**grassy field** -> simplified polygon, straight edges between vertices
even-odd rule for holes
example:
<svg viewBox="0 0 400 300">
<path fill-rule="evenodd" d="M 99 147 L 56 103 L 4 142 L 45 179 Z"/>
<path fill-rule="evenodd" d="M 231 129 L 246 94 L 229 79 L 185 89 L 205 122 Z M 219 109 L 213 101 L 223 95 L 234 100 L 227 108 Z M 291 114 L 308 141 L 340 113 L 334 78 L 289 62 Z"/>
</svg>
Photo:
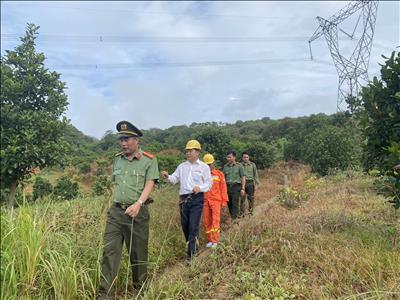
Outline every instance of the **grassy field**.
<svg viewBox="0 0 400 300">
<path fill-rule="evenodd" d="M 296 164 L 282 164 L 261 173 L 262 183 L 257 191 L 255 212 L 253 216 L 244 218 L 239 224 L 231 224 L 226 209 L 223 213 L 222 240 L 220 247 L 214 250 L 204 250 L 205 239 L 203 231 L 201 238 L 202 251 L 191 266 L 185 265 L 185 242 L 180 228 L 176 186 L 160 186 L 154 193 L 155 203 L 151 205 L 149 288 L 144 295 L 146 299 L 400 299 L 400 241 L 396 242 L 395 236 L 400 227 L 399 214 L 372 190 L 372 178 L 355 172 L 347 172 L 319 179 L 311 175 L 307 167 Z M 34 205 L 21 207 L 13 211 L 3 210 L 1 216 L 1 299 L 94 299 L 99 277 L 99 262 L 102 252 L 102 240 L 106 211 L 112 199 L 88 197 L 67 202 L 42 201 Z M 131 280 L 126 252 L 124 254 L 117 283 L 118 299 L 131 299 Z M 289 188 L 280 191 L 284 184 Z"/>
</svg>

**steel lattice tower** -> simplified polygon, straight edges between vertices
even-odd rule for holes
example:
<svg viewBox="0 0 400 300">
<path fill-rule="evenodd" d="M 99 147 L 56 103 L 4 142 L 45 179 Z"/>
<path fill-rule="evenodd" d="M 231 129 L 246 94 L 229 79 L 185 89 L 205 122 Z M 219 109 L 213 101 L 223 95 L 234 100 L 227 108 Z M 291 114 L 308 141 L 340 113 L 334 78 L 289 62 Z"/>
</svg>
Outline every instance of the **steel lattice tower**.
<svg viewBox="0 0 400 300">
<path fill-rule="evenodd" d="M 341 110 L 340 106 L 348 95 L 357 97 L 361 86 L 360 79 L 368 82 L 368 67 L 373 38 L 378 6 L 378 1 L 370 1 L 362 0 L 360 1 L 352 1 L 345 7 L 329 18 L 328 20 L 318 16 L 317 19 L 320 25 L 309 40 L 310 54 L 312 60 L 311 42 L 324 35 L 328 45 L 333 61 L 338 73 L 339 78 L 337 104 L 337 111 Z M 359 40 L 353 52 L 349 58 L 344 57 L 339 50 L 338 35 L 338 25 L 346 19 L 361 10 L 360 14 L 352 35 L 349 34 L 339 28 L 345 34 L 352 39 L 361 18 L 363 22 L 363 29 Z"/>
</svg>

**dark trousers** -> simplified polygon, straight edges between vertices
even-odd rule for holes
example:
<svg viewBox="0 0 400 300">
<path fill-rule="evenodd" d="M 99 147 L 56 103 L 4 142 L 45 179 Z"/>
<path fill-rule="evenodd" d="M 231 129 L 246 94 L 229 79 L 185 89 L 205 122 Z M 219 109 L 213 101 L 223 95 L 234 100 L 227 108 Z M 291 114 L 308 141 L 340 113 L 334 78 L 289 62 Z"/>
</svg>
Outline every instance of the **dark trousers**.
<svg viewBox="0 0 400 300">
<path fill-rule="evenodd" d="M 240 183 L 228 183 L 227 186 L 228 196 L 229 200 L 228 205 L 229 211 L 232 219 L 236 219 L 244 215 L 243 199 L 240 197 L 241 185 Z"/>
<path fill-rule="evenodd" d="M 104 297 L 107 295 L 113 295 L 114 286 L 120 263 L 124 241 L 128 251 L 131 265 L 134 288 L 139 289 L 146 279 L 147 271 L 148 247 L 149 225 L 149 214 L 147 206 L 141 207 L 138 215 L 133 219 L 128 215 L 125 214 L 125 210 L 113 204 L 108 211 L 107 216 L 107 221 L 104 236 L 104 246 L 102 264 L 102 269 L 99 287 L 99 296 Z"/>
<path fill-rule="evenodd" d="M 253 180 L 246 180 L 245 191 L 246 194 L 245 195 L 243 198 L 243 203 L 244 205 L 245 201 L 247 195 L 249 213 L 251 214 L 253 213 L 254 203 L 255 186 Z"/>
<path fill-rule="evenodd" d="M 198 237 L 200 222 L 204 204 L 204 193 L 196 193 L 198 194 L 184 195 L 180 195 L 180 210 L 181 224 L 184 235 L 188 246 L 187 250 L 187 254 L 188 258 L 192 258 L 197 253 L 198 249 Z"/>
</svg>

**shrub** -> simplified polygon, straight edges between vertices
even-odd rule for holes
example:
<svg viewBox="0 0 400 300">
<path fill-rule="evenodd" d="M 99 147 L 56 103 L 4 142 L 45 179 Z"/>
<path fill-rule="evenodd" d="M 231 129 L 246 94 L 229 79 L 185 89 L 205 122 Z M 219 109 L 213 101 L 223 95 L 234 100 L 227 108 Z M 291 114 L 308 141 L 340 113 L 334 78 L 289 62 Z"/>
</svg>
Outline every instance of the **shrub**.
<svg viewBox="0 0 400 300">
<path fill-rule="evenodd" d="M 107 169 L 108 169 L 110 165 L 110 161 L 106 158 L 102 157 L 103 158 L 98 158 L 96 161 L 97 168 L 96 173 L 96 175 L 103 175 L 107 173 Z"/>
<path fill-rule="evenodd" d="M 277 160 L 279 153 L 279 152 L 276 146 L 272 144 L 268 144 L 264 142 L 257 141 L 252 143 L 251 143 L 247 150 L 249 154 L 251 161 L 252 161 L 256 164 L 258 169 L 264 169 L 272 166 Z"/>
<path fill-rule="evenodd" d="M 390 57 L 381 56 L 386 59 L 385 63 L 381 65 L 381 78 L 374 77 L 367 86 L 363 87 L 359 98 L 349 96 L 346 100 L 349 105 L 350 110 L 359 122 L 362 132 L 364 141 L 363 145 L 364 151 L 363 163 L 366 170 L 374 168 L 381 171 L 382 177 L 377 184 L 380 185 L 381 192 L 396 209 L 400 208 L 400 198 L 399 194 L 400 178 L 400 169 L 399 165 L 400 157 L 400 105 L 400 94 L 399 90 L 400 82 L 400 52 L 394 50 Z"/>
<path fill-rule="evenodd" d="M 304 192 L 300 192 L 293 189 L 289 187 L 284 187 L 279 190 L 279 192 L 276 201 L 286 208 L 291 209 L 298 208 L 303 202 L 307 200 L 308 195 Z"/>
<path fill-rule="evenodd" d="M 97 196 L 104 195 L 110 195 L 112 191 L 112 182 L 109 176 L 105 175 L 99 175 L 95 177 L 95 179 L 93 187 L 93 194 Z"/>
<path fill-rule="evenodd" d="M 399 171 L 394 171 L 395 176 L 389 175 L 382 175 L 377 178 L 374 183 L 374 186 L 377 192 L 382 195 L 388 199 L 387 201 L 392 204 L 395 209 L 399 209 L 400 207 L 400 179 Z"/>
<path fill-rule="evenodd" d="M 78 165 L 78 166 L 80 173 L 86 174 L 90 172 L 91 171 L 91 167 L 90 163 L 86 162 L 83 162 Z"/>
<path fill-rule="evenodd" d="M 315 174 L 311 174 L 307 176 L 306 175 L 304 185 L 304 189 L 308 191 L 314 190 L 320 188 L 324 185 L 324 179 L 322 178 L 318 179 L 318 178 Z"/>
<path fill-rule="evenodd" d="M 50 182 L 47 180 L 41 177 L 36 177 L 33 187 L 33 200 L 36 200 L 44 197 L 51 194 L 53 190 L 53 188 Z"/>
<path fill-rule="evenodd" d="M 220 128 L 207 127 L 200 132 L 195 138 L 200 142 L 202 146 L 202 150 L 206 153 L 207 152 L 213 154 L 216 161 L 222 164 L 225 160 L 226 152 L 231 149 L 230 138 L 226 132 Z"/>
<path fill-rule="evenodd" d="M 159 170 L 162 171 L 166 170 L 167 172 L 171 174 L 173 172 L 174 172 L 177 167 L 183 160 L 182 158 L 178 156 L 173 156 L 160 154 L 158 155 L 157 156 L 158 163 L 159 165 Z"/>
<path fill-rule="evenodd" d="M 302 151 L 302 157 L 306 163 L 310 164 L 313 171 L 326 176 L 332 169 L 337 170 L 344 170 L 359 164 L 359 150 L 354 144 L 353 138 L 347 130 L 331 126 L 326 126 L 317 129 L 306 137 L 304 141 L 304 145 Z"/>
<path fill-rule="evenodd" d="M 54 188 L 53 194 L 59 199 L 65 200 L 69 200 L 73 199 L 77 197 L 79 192 L 79 186 L 77 182 L 74 182 L 70 180 L 67 176 L 62 176 L 57 182 L 56 186 Z"/>
</svg>

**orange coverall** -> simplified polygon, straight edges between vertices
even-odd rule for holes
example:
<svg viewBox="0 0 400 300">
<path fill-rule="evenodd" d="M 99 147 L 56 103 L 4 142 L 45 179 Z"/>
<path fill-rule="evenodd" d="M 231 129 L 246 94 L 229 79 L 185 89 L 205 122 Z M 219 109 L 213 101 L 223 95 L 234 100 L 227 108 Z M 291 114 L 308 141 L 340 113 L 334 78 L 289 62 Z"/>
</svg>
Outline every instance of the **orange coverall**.
<svg viewBox="0 0 400 300">
<path fill-rule="evenodd" d="M 205 227 L 206 233 L 206 237 L 209 242 L 215 243 L 219 243 L 220 237 L 220 225 L 221 207 L 226 206 L 228 201 L 227 188 L 224 173 L 216 169 L 212 169 L 211 174 L 213 183 L 212 187 L 209 191 L 204 194 L 204 206 L 203 213 L 204 219 L 203 219 Z"/>
</svg>

